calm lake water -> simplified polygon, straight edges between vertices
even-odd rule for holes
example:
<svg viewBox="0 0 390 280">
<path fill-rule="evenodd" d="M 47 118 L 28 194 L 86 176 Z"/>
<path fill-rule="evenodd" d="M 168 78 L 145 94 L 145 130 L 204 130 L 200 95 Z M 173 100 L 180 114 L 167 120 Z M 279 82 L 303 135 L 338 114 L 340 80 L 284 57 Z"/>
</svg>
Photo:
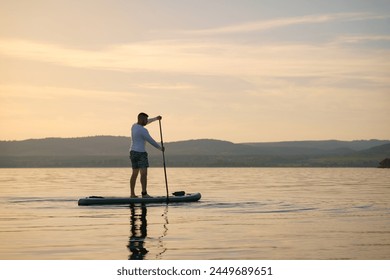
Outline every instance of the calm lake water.
<svg viewBox="0 0 390 280">
<path fill-rule="evenodd" d="M 77 206 L 78 198 L 91 195 L 114 196 L 127 196 L 129 192 L 128 181 L 131 169 L 119 168 L 81 169 L 0 169 L 0 259 L 164 259 L 386 259 L 390 259 L 390 170 L 370 168 L 365 169 L 309 168 L 212 168 L 208 169 L 192 168 L 167 168 L 170 191 L 202 192 L 202 200 L 194 203 L 127 207 L 121 206 Z M 151 168 L 149 172 L 149 193 L 153 195 L 165 195 L 163 169 Z"/>
</svg>

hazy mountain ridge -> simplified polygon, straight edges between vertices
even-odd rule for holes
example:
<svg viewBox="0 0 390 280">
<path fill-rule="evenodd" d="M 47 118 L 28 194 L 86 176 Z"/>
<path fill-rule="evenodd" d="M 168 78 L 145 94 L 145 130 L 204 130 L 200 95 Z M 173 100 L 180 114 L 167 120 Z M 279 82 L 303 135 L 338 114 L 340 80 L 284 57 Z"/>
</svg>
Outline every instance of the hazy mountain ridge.
<svg viewBox="0 0 390 280">
<path fill-rule="evenodd" d="M 377 166 L 379 161 L 390 156 L 390 140 L 368 140 L 346 141 L 331 140 L 317 141 L 295 141 L 252 143 L 234 143 L 226 141 L 210 139 L 198 139 L 165 143 L 167 163 L 171 166 L 177 166 L 206 167 L 210 166 L 227 167 L 290 166 Z M 128 152 L 131 141 L 130 137 L 118 136 L 90 136 L 92 137 L 31 139 L 20 141 L 0 141 L 0 167 L 106 167 L 130 166 Z M 151 166 L 161 166 L 161 152 L 151 147 L 147 147 L 150 154 Z"/>
<path fill-rule="evenodd" d="M 122 155 L 125 148 L 129 149 L 131 139 L 129 137 L 113 136 L 92 136 L 90 137 L 68 138 L 55 138 L 33 139 L 18 141 L 0 141 L 0 156 L 49 156 L 92 155 Z"/>
</svg>

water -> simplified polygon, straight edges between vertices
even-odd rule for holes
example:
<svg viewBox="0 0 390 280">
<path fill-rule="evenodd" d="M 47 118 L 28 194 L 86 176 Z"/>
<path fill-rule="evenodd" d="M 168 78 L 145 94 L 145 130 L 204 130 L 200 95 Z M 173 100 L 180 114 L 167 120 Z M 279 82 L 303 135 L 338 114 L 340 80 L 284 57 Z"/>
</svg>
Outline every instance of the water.
<svg viewBox="0 0 390 280">
<path fill-rule="evenodd" d="M 201 202 L 182 204 L 154 205 L 129 207 L 119 206 L 78 207 L 77 198 L 93 195 L 127 196 L 129 191 L 128 180 L 131 170 L 118 168 L 103 169 L 0 169 L 0 259 L 210 259 L 390 259 L 390 170 L 379 169 L 254 168 L 167 169 L 171 191 L 202 192 Z M 150 168 L 149 173 L 149 193 L 156 195 L 165 195 L 165 187 L 162 169 Z"/>
</svg>

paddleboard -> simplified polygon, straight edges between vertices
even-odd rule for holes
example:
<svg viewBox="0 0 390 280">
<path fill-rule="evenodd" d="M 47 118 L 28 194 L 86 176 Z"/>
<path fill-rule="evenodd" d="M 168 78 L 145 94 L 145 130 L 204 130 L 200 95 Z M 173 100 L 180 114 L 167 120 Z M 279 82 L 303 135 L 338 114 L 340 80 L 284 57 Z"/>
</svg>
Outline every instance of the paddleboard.
<svg viewBox="0 0 390 280">
<path fill-rule="evenodd" d="M 124 197 L 109 197 L 93 196 L 89 196 L 91 197 L 82 198 L 78 200 L 78 206 L 99 205 L 103 205 L 126 204 L 132 204 L 155 203 L 167 203 L 167 197 L 165 196 L 157 196 L 149 198 L 144 198 L 140 197 L 136 198 Z M 199 193 L 186 194 L 183 192 L 178 192 L 168 197 L 168 203 L 178 202 L 182 203 L 189 202 L 193 202 L 197 201 L 201 198 L 201 194 Z"/>
</svg>

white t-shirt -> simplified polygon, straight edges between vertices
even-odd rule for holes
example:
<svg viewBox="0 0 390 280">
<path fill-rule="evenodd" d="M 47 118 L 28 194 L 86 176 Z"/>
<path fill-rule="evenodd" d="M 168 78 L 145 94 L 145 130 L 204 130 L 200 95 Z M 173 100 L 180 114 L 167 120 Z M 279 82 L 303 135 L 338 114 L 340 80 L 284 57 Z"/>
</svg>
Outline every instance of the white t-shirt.
<svg viewBox="0 0 390 280">
<path fill-rule="evenodd" d="M 161 146 L 151 137 L 147 129 L 137 123 L 134 123 L 131 129 L 131 140 L 132 140 L 131 144 L 130 151 L 142 152 L 146 152 L 145 146 L 146 142 L 148 142 L 153 146 L 158 149 L 161 150 Z M 156 118 L 150 118 L 152 119 L 148 119 L 148 124 L 158 119 Z"/>
</svg>

